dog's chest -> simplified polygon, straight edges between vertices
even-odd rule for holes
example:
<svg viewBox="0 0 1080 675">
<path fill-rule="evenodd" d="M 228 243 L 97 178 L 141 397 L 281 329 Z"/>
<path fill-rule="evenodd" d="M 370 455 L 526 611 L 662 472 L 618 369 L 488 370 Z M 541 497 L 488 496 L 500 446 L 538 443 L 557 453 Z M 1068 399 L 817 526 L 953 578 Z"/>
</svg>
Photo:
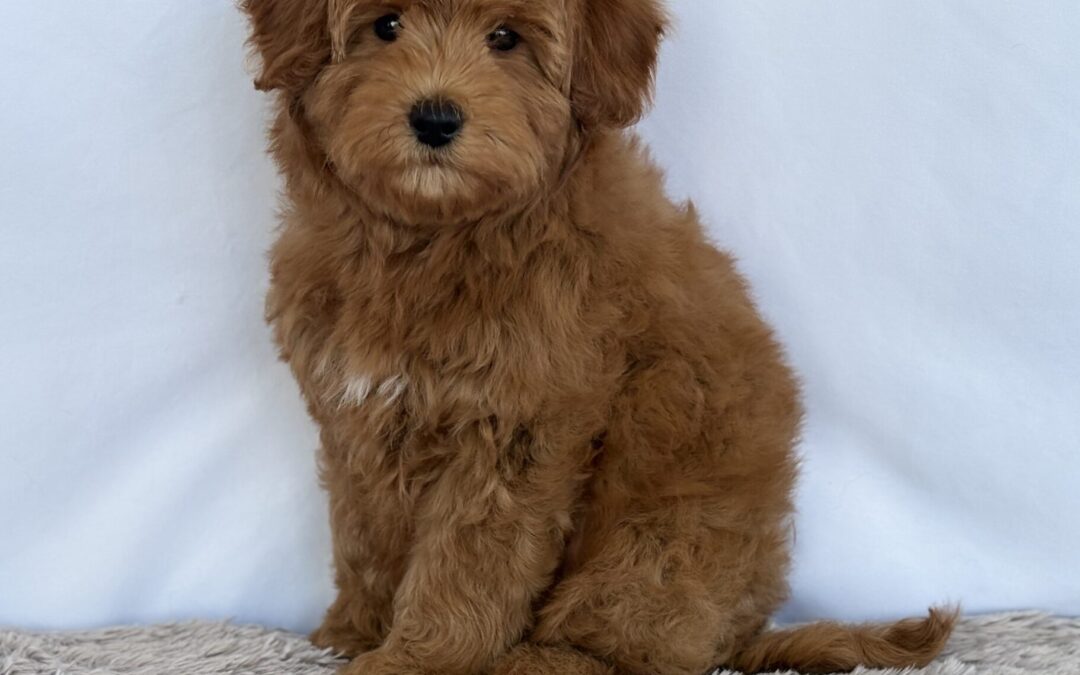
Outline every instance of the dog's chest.
<svg viewBox="0 0 1080 675">
<path fill-rule="evenodd" d="M 579 394 L 582 387 L 591 387 L 606 355 L 599 351 L 597 312 L 586 311 L 582 294 L 583 284 L 570 283 L 581 273 L 572 262 L 553 256 L 539 256 L 510 271 L 465 264 L 437 267 L 421 254 L 410 260 L 359 260 L 346 264 L 327 255 L 317 264 L 300 265 L 287 255 L 275 258 L 275 281 L 269 305 L 278 340 L 318 421 L 361 420 L 377 434 L 380 427 L 411 419 L 410 427 L 460 425 L 461 421 L 493 418 L 522 420 L 537 416 L 552 400 Z"/>
<path fill-rule="evenodd" d="M 371 372 L 357 371 L 341 373 L 337 384 L 329 383 L 324 393 L 329 403 L 340 409 L 364 408 L 368 406 L 392 406 L 402 398 L 406 391 L 409 381 L 405 374 L 378 374 Z"/>
<path fill-rule="evenodd" d="M 450 369 L 441 370 L 430 367 L 409 367 L 408 359 L 402 358 L 388 366 L 349 363 L 348 359 L 330 356 L 324 360 L 338 365 L 318 367 L 311 381 L 314 385 L 309 395 L 316 398 L 316 404 L 328 418 L 363 419 L 366 425 L 377 427 L 389 422 L 406 423 L 413 428 L 439 420 L 450 420 L 460 417 L 475 418 L 499 414 L 499 406 L 493 402 L 504 393 L 504 387 L 495 379 L 486 374 Z"/>
</svg>

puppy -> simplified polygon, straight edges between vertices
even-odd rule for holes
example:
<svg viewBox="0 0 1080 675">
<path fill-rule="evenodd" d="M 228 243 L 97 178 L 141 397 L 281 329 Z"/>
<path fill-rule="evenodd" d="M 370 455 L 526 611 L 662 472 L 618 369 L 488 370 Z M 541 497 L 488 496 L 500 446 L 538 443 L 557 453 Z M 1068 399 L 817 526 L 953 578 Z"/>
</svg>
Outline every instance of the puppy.
<svg viewBox="0 0 1080 675">
<path fill-rule="evenodd" d="M 943 647 L 956 617 L 946 611 L 889 626 L 816 625 L 782 632 L 766 631 L 768 618 L 784 600 L 800 409 L 796 382 L 728 256 L 709 245 L 692 207 L 669 202 L 659 173 L 627 127 L 640 117 L 649 95 L 665 18 L 657 0 L 241 0 L 254 28 L 251 42 L 262 63 L 256 86 L 277 93 L 271 148 L 285 180 L 283 227 L 273 251 L 268 320 L 321 433 L 321 476 L 329 493 L 338 596 L 312 640 L 355 658 L 343 671 L 356 674 L 697 675 L 719 665 L 751 671 L 790 667 L 810 672 L 927 664 Z"/>
</svg>

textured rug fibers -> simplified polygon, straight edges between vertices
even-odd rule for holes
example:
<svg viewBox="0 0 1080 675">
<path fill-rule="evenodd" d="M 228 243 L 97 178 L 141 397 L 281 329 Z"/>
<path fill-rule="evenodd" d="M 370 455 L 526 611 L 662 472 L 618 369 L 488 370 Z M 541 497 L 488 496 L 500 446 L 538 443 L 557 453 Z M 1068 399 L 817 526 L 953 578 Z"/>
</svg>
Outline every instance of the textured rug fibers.
<svg viewBox="0 0 1080 675">
<path fill-rule="evenodd" d="M 120 628 L 78 633 L 31 633 L 14 630 L 0 630 L 0 674 L 12 675 L 332 675 L 341 664 L 332 654 L 316 649 L 302 636 L 250 626 L 198 622 L 182 624 L 135 628 Z M 925 670 L 858 670 L 858 675 L 1080 675 L 1080 619 L 1059 619 L 1033 613 L 970 618 L 961 623 L 944 656 Z"/>
</svg>

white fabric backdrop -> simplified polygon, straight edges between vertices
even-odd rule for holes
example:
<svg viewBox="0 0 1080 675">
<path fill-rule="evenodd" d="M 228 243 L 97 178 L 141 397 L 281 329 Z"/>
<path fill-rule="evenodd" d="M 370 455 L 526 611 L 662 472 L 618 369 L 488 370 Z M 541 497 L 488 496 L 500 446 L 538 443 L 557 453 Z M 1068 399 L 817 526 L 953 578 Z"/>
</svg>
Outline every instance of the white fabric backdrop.
<svg viewBox="0 0 1080 675">
<path fill-rule="evenodd" d="M 874 618 L 914 612 L 937 600 L 961 600 L 970 611 L 1031 607 L 1080 614 L 1080 67 L 1080 4 L 1072 0 L 815 0 L 683 0 L 673 3 L 678 27 L 664 54 L 656 113 L 641 126 L 669 171 L 672 194 L 696 199 L 720 243 L 736 251 L 805 381 L 809 410 L 793 599 L 785 617 Z M 315 436 L 285 368 L 276 362 L 260 313 L 277 178 L 263 151 L 264 104 L 243 68 L 243 22 L 228 0 L 0 2 L 0 537 L 0 624 L 65 627 L 196 617 L 230 617 L 299 629 L 311 628 L 331 596 L 325 504 L 314 479 Z"/>
</svg>

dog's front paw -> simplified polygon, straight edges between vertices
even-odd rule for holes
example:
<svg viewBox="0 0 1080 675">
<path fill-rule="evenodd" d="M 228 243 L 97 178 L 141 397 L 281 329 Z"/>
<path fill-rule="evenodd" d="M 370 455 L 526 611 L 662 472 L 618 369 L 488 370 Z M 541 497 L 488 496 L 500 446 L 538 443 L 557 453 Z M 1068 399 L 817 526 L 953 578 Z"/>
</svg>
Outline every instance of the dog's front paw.
<svg viewBox="0 0 1080 675">
<path fill-rule="evenodd" d="M 321 649 L 329 649 L 342 656 L 354 658 L 377 647 L 379 645 L 361 637 L 356 630 L 349 627 L 335 626 L 326 623 L 309 636 L 310 641 L 317 647 Z"/>
<path fill-rule="evenodd" d="M 380 648 L 360 655 L 339 671 L 340 675 L 424 675 L 423 669 L 405 655 L 384 648 Z"/>
<path fill-rule="evenodd" d="M 493 675 L 614 675 L 615 671 L 613 667 L 589 655 L 569 647 L 558 647 L 524 644 L 513 649 L 498 661 L 492 671 Z"/>
</svg>

